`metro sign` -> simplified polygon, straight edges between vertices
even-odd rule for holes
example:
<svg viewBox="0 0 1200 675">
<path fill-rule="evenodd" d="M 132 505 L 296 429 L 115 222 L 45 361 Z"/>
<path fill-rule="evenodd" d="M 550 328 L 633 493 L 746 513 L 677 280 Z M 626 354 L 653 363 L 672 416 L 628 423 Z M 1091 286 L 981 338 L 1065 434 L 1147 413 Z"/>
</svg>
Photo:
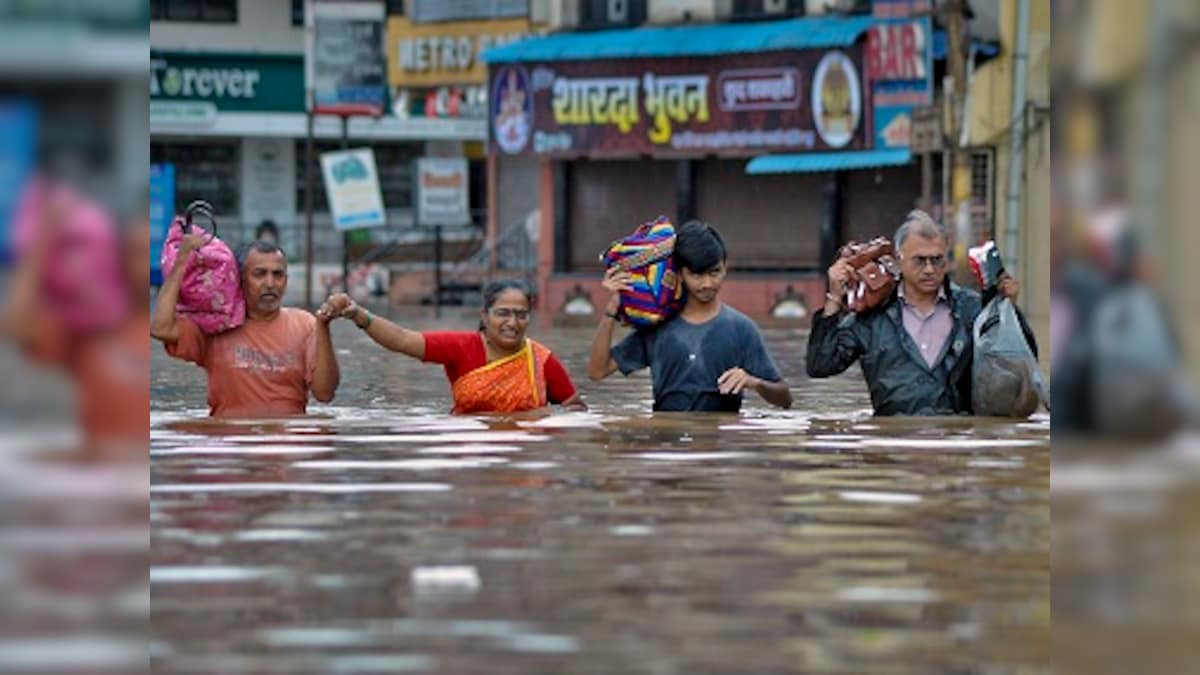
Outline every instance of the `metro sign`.
<svg viewBox="0 0 1200 675">
<path fill-rule="evenodd" d="M 908 23 L 877 25 L 871 28 L 868 34 L 866 57 L 868 77 L 874 81 L 905 80 L 925 80 L 928 76 L 927 53 L 929 43 L 924 26 L 920 23 Z"/>
</svg>

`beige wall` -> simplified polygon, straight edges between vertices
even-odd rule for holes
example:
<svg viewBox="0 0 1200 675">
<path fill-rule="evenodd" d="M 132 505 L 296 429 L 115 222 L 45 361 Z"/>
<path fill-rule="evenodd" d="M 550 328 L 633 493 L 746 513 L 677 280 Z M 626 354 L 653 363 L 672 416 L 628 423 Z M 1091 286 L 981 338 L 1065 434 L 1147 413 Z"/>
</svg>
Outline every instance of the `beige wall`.
<svg viewBox="0 0 1200 675">
<path fill-rule="evenodd" d="M 293 27 L 291 23 L 291 0 L 240 0 L 238 4 L 238 22 L 234 24 L 152 21 L 150 28 L 150 44 L 152 48 L 190 50 L 220 51 L 279 53 L 302 53 L 305 48 L 303 27 Z"/>
<path fill-rule="evenodd" d="M 1200 382 L 1200 295 L 1196 291 L 1200 283 L 1170 283 L 1169 280 L 1194 279 L 1196 264 L 1194 256 L 1200 249 L 1200 229 L 1196 224 L 1196 214 L 1200 212 L 1200 190 L 1196 186 L 1196 179 L 1200 174 L 1200 136 L 1195 127 L 1195 111 L 1200 104 L 1200 49 L 1193 47 L 1174 73 L 1167 107 L 1169 120 L 1164 147 L 1167 153 L 1163 175 L 1163 230 L 1158 238 L 1159 258 L 1165 262 L 1160 279 L 1169 282 L 1163 285 L 1176 319 L 1180 322 L 1180 330 L 1189 367 L 1194 379 Z"/>
<path fill-rule="evenodd" d="M 1049 225 L 1050 127 L 1047 120 L 1042 127 L 1026 127 L 1027 137 L 1024 146 L 1024 178 L 1021 187 L 1018 263 L 1016 274 L 1022 283 L 1020 303 L 1036 333 L 1040 346 L 1047 346 L 1049 339 Z M 995 147 L 995 228 L 997 244 L 1005 254 L 1009 217 L 1007 208 L 1013 73 L 1013 55 L 1016 45 L 1017 0 L 1001 0 L 1000 24 L 1001 52 L 999 56 L 980 67 L 973 76 L 968 120 L 971 144 Z M 1048 0 L 1030 0 L 1029 66 L 1027 73 L 1026 92 L 1029 102 L 1043 108 L 1049 105 L 1049 81 L 1050 9 Z M 1043 367 L 1048 369 L 1048 348 L 1041 353 Z M 1034 122 L 1031 114 L 1026 119 L 1027 123 Z"/>
<path fill-rule="evenodd" d="M 1051 127 L 1048 120 L 1029 140 L 1025 147 L 1026 176 L 1022 204 L 1022 221 L 1025 225 L 1020 236 L 1019 277 L 1022 283 L 1021 306 L 1036 334 L 1041 348 L 1039 356 L 1044 369 L 1049 370 L 1049 347 L 1050 229 L 1049 224 L 1051 149 Z"/>
</svg>

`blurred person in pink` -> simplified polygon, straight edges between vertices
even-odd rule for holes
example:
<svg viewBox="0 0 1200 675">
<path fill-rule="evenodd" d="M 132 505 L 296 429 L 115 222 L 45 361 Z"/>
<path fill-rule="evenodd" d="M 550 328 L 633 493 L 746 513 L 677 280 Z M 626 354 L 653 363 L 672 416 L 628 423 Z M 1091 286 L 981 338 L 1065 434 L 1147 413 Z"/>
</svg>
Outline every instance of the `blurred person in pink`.
<svg viewBox="0 0 1200 675">
<path fill-rule="evenodd" d="M 246 308 L 246 321 L 238 327 L 215 335 L 206 334 L 192 320 L 176 311 L 180 287 L 193 255 L 207 240 L 202 234 L 184 235 L 179 253 L 180 263 L 174 266 L 159 291 L 149 333 L 164 344 L 168 355 L 200 365 L 208 375 L 208 401 L 212 417 L 267 417 L 305 414 L 309 393 L 320 403 L 333 400 L 340 377 L 329 331 L 329 317 L 317 317 L 306 311 L 281 306 L 288 280 L 286 255 L 275 243 L 255 241 L 240 251 L 241 286 Z"/>
<path fill-rule="evenodd" d="M 29 234 L 15 270 L 4 315 L 0 320 L 4 334 L 18 342 L 27 356 L 38 363 L 63 369 L 72 377 L 76 390 L 77 421 L 84 441 L 84 459 L 145 459 L 148 443 L 150 350 L 146 334 L 149 324 L 148 290 L 150 237 L 148 212 L 144 209 L 134 217 L 120 237 L 103 208 L 70 191 L 59 191 L 37 215 L 39 222 L 25 225 Z M 54 270 L 66 264 L 99 264 L 108 259 L 120 266 L 120 284 L 108 287 L 127 294 L 125 298 L 96 301 L 92 316 L 81 308 L 88 306 L 62 294 L 62 285 L 55 287 L 52 280 L 64 278 Z M 101 226 L 114 230 L 107 233 L 93 232 L 96 240 L 113 249 L 91 250 L 92 258 L 63 260 L 62 240 L 81 227 L 71 221 L 76 215 L 105 213 Z M 114 313 L 113 307 L 122 307 L 121 314 Z"/>
</svg>

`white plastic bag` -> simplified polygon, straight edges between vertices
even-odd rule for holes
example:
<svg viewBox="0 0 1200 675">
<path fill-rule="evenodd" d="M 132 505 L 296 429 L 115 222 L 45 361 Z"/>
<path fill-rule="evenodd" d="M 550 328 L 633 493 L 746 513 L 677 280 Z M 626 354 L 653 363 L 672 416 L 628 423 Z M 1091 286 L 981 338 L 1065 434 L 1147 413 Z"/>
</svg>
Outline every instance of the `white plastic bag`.
<svg viewBox="0 0 1200 675">
<path fill-rule="evenodd" d="M 1009 417 L 1027 417 L 1037 410 L 1039 403 L 1049 406 L 1045 382 L 1036 359 L 1028 346 L 1014 306 L 1008 298 L 998 295 L 983 308 L 974 324 L 974 353 L 972 369 L 972 404 L 975 415 Z"/>
</svg>

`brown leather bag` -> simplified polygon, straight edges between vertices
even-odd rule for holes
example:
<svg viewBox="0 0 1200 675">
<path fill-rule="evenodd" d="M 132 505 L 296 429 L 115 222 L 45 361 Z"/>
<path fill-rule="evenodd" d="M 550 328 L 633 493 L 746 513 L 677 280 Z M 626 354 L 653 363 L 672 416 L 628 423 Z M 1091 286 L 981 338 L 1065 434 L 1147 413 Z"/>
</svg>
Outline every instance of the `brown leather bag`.
<svg viewBox="0 0 1200 675">
<path fill-rule="evenodd" d="M 886 302 L 895 290 L 900 276 L 899 267 L 895 260 L 892 242 L 882 236 L 865 243 L 850 242 L 841 248 L 840 257 L 848 262 L 854 271 L 854 278 L 848 286 L 845 301 L 846 308 L 853 312 L 861 312 L 878 306 Z"/>
</svg>

